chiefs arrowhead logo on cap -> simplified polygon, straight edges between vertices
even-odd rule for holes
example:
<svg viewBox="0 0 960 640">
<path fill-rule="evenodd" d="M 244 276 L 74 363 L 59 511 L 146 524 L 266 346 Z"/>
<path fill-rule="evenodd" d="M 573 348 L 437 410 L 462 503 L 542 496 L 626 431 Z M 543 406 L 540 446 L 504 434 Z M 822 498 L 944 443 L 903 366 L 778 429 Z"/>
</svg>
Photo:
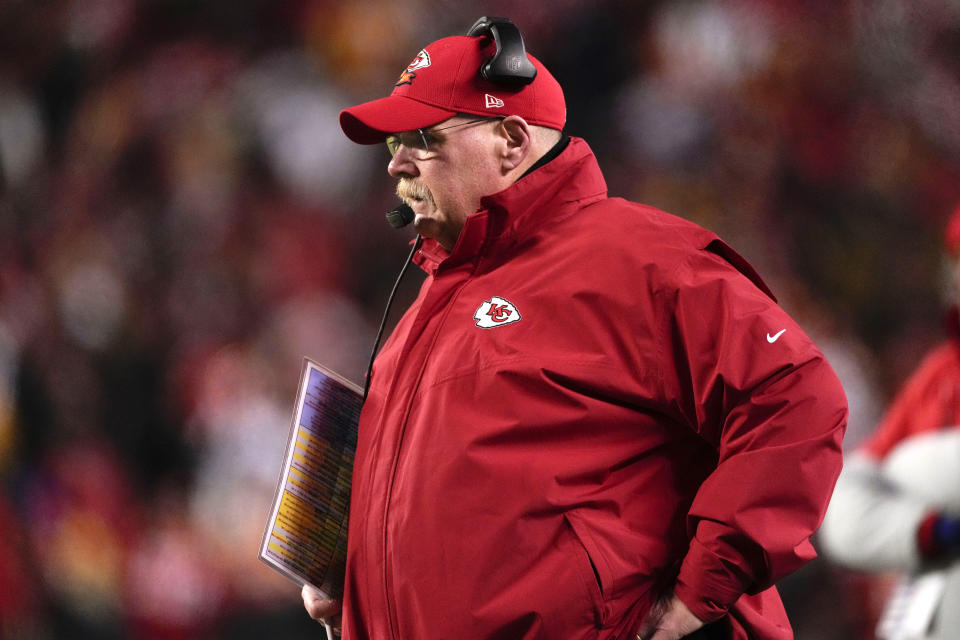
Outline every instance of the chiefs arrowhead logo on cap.
<svg viewBox="0 0 960 640">
<path fill-rule="evenodd" d="M 431 62 L 429 53 L 425 49 L 420 51 L 410 64 L 407 67 L 401 75 L 395 86 L 399 86 L 405 84 L 411 84 L 416 77 L 416 70 L 430 66 Z"/>
<path fill-rule="evenodd" d="M 477 310 L 473 316 L 476 321 L 476 326 L 483 328 L 491 328 L 519 321 L 521 319 L 521 315 L 513 304 L 506 300 L 500 297 L 495 296 L 488 300 L 484 301 Z"/>
</svg>

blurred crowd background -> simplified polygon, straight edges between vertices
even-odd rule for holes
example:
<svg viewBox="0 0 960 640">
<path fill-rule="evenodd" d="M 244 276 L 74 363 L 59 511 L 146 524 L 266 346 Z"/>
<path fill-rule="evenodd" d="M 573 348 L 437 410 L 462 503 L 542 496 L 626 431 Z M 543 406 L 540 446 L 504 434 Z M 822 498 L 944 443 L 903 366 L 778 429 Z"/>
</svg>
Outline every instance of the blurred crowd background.
<svg viewBox="0 0 960 640">
<path fill-rule="evenodd" d="M 390 229 L 382 215 L 395 204 L 385 148 L 350 145 L 336 123 L 340 108 L 387 94 L 406 63 L 428 42 L 464 31 L 481 15 L 509 15 L 567 91 L 569 134 L 585 137 L 597 153 L 612 194 L 648 203 L 713 228 L 749 258 L 828 355 L 846 386 L 852 410 L 847 448 L 862 440 L 923 351 L 940 338 L 946 291 L 941 229 L 960 198 L 960 5 L 951 0 L 506 1 L 436 0 L 0 0 L 0 639 L 320 638 L 322 629 L 302 611 L 298 589 L 256 559 L 281 464 L 302 357 L 309 356 L 360 382 L 388 291 L 406 255 L 411 232 Z M 856 576 L 819 559 L 780 585 L 799 639 L 867 638 L 876 603 L 860 601 Z M 421 276 L 409 275 L 397 306 L 411 299 Z"/>
</svg>

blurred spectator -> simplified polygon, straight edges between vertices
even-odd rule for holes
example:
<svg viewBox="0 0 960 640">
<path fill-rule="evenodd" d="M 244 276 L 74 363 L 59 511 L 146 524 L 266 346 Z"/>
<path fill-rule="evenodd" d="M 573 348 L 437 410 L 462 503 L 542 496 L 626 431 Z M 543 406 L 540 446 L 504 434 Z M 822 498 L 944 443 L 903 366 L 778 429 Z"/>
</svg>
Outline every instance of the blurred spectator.
<svg viewBox="0 0 960 640">
<path fill-rule="evenodd" d="M 0 638 L 40 638 L 49 632 L 46 621 L 41 608 L 42 604 L 38 586 L 34 579 L 35 568 L 31 566 L 31 556 L 27 552 L 27 546 L 21 522 L 14 506 L 0 493 L 0 537 L 4 542 L 0 551 L 0 620 Z"/>
<path fill-rule="evenodd" d="M 953 290 L 948 339 L 927 354 L 891 404 L 890 409 L 869 440 L 848 458 L 820 533 L 824 548 L 839 562 L 858 570 L 879 573 L 896 571 L 906 575 L 889 597 L 876 634 L 885 640 L 942 639 L 954 637 L 960 621 L 960 466 L 960 315 L 960 211 L 958 207 L 947 228 L 945 243 L 952 262 Z M 885 590 L 889 582 L 881 578 L 860 583 L 865 589 Z"/>
<path fill-rule="evenodd" d="M 123 587 L 124 616 L 128 635 L 142 640 L 183 638 L 196 640 L 219 637 L 218 627 L 226 614 L 226 585 L 223 568 L 218 565 L 221 556 L 213 551 L 209 541 L 191 523 L 184 512 L 183 498 L 174 491 L 168 495 L 161 496 L 155 509 L 151 511 L 142 533 L 129 551 Z M 228 520 L 219 522 L 218 534 L 230 536 L 234 522 Z M 203 520 L 205 525 L 222 514 L 212 511 Z"/>
<path fill-rule="evenodd" d="M 25 482 L 23 515 L 32 557 L 35 561 L 53 617 L 52 632 L 58 636 L 119 638 L 123 636 L 119 622 L 122 610 L 125 557 L 134 540 L 140 513 L 130 494 L 129 479 L 113 451 L 93 435 L 62 439 Z"/>
</svg>

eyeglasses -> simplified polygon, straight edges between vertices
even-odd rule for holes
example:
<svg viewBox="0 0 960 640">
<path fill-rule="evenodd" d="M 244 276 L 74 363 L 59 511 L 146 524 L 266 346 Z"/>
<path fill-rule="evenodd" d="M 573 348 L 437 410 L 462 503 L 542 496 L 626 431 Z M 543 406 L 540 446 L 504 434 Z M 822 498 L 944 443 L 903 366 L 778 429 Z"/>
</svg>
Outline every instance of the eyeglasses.
<svg viewBox="0 0 960 640">
<path fill-rule="evenodd" d="M 504 119 L 501 117 L 475 119 L 443 127 L 426 129 L 418 129 L 389 135 L 385 138 L 386 145 L 391 156 L 395 156 L 401 144 L 411 150 L 414 157 L 420 161 L 429 157 L 431 148 L 442 142 L 442 138 L 434 135 L 438 132 L 480 123 L 498 121 Z"/>
</svg>

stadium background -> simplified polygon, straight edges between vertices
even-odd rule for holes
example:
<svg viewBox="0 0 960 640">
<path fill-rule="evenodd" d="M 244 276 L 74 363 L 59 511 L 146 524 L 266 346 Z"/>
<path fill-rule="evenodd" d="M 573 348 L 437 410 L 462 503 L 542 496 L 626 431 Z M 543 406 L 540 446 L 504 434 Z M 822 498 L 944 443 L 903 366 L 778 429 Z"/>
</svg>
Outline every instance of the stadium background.
<svg viewBox="0 0 960 640">
<path fill-rule="evenodd" d="M 947 288 L 939 235 L 960 194 L 960 3 L 940 0 L 612 1 L 247 0 L 2 0 L 0 18 L 0 638 L 318 638 L 321 630 L 303 613 L 297 588 L 258 562 L 256 554 L 282 454 L 301 357 L 308 355 L 359 381 L 380 313 L 411 236 L 388 228 L 381 214 L 394 205 L 385 149 L 351 146 L 336 125 L 339 108 L 387 93 L 407 60 L 432 39 L 463 31 L 480 15 L 510 15 L 567 91 L 569 133 L 587 138 L 606 173 L 612 194 L 648 203 L 714 228 L 747 256 L 828 354 L 848 390 L 852 412 L 847 447 L 861 440 L 921 353 L 939 338 Z M 780 585 L 799 639 L 864 638 L 875 603 L 863 601 L 857 577 L 820 559 Z M 417 285 L 414 277 L 400 294 L 408 300 Z"/>
</svg>

